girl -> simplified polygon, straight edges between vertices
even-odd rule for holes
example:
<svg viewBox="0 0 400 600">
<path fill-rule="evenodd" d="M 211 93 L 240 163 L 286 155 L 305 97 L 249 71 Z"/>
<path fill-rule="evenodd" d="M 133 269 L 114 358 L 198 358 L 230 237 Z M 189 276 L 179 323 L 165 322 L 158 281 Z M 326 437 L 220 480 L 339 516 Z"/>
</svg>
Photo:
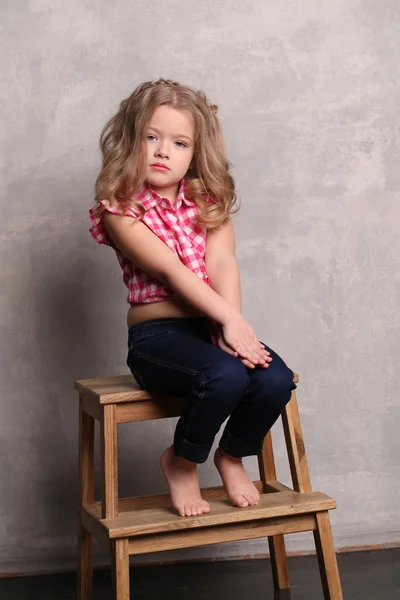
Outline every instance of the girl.
<svg viewBox="0 0 400 600">
<path fill-rule="evenodd" d="M 196 464 L 206 461 L 215 437 L 224 421 L 228 419 L 214 459 L 232 505 L 244 507 L 258 503 L 260 496 L 242 463 L 242 457 L 260 454 L 265 436 L 289 400 L 293 389 L 293 373 L 276 353 L 259 341 L 251 326 L 242 316 L 240 282 L 235 256 L 235 239 L 231 219 L 236 199 L 234 184 L 225 154 L 217 106 L 209 104 L 205 94 L 171 81 L 161 79 L 141 84 L 120 106 L 120 110 L 106 125 L 101 136 L 102 168 L 96 182 L 96 206 L 90 210 L 92 236 L 98 243 L 111 245 L 116 252 L 128 291 L 128 364 L 139 385 L 150 392 L 186 397 L 185 406 L 176 428 L 173 443 L 161 456 L 161 466 L 169 487 L 172 503 L 181 516 L 199 515 L 210 511 L 210 506 L 201 496 Z"/>
</svg>

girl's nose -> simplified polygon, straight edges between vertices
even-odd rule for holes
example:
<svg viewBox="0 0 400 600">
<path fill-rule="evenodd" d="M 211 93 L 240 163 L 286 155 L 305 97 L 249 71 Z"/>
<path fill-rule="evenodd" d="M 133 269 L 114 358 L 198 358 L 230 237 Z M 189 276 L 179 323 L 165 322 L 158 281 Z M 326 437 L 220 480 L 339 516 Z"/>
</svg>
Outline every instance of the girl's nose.
<svg viewBox="0 0 400 600">
<path fill-rule="evenodd" d="M 159 145 L 156 152 L 156 155 L 163 158 L 168 158 L 168 150 L 166 145 L 165 143 Z"/>
</svg>

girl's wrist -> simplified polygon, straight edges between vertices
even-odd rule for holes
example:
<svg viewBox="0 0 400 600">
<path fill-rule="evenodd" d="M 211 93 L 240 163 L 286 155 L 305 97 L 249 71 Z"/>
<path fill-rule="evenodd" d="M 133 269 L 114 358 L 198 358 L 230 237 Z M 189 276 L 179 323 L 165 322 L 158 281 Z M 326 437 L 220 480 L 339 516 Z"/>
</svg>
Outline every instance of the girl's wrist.
<svg viewBox="0 0 400 600">
<path fill-rule="evenodd" d="M 242 316 L 241 312 L 231 305 L 230 305 L 224 313 L 223 317 L 221 321 L 221 325 L 224 327 L 234 320 L 239 319 L 237 318 L 242 318 Z"/>
</svg>

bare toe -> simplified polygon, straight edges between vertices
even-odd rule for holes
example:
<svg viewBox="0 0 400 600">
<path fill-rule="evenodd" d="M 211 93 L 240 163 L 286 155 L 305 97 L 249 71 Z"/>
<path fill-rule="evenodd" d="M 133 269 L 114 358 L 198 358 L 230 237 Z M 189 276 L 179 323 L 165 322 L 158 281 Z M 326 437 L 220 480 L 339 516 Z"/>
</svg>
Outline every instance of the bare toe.
<svg viewBox="0 0 400 600">
<path fill-rule="evenodd" d="M 166 450 L 161 457 L 161 466 L 169 487 L 172 503 L 180 516 L 195 516 L 202 513 L 202 501 L 197 471 L 197 464 L 191 462 L 185 459 L 174 456 L 173 446 Z M 209 512 L 209 506 L 206 502 L 204 512 Z"/>
<path fill-rule="evenodd" d="M 240 458 L 235 458 L 227 454 L 219 448 L 216 452 L 214 458 L 215 464 L 220 474 L 229 499 L 234 506 L 245 507 L 257 504 L 260 497 L 257 489 L 245 469 Z"/>
<path fill-rule="evenodd" d="M 256 502 L 252 495 L 248 494 L 244 493 L 246 494 L 243 494 L 244 497 L 250 506 L 255 505 L 256 503 Z"/>
</svg>

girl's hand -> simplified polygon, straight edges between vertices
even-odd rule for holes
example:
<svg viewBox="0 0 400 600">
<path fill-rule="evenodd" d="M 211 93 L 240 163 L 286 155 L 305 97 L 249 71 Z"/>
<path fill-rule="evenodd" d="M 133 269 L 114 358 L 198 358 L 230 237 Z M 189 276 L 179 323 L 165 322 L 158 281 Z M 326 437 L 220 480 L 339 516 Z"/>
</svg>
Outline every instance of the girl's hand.
<svg viewBox="0 0 400 600">
<path fill-rule="evenodd" d="M 231 355 L 239 358 L 246 367 L 253 369 L 257 366 L 268 368 L 269 364 L 272 360 L 269 353 L 259 341 L 250 325 L 240 316 L 240 322 L 226 324 L 223 328 L 218 340 L 219 347 Z M 238 336 L 242 333 L 244 334 L 241 340 Z"/>
<path fill-rule="evenodd" d="M 229 354 L 233 356 L 238 357 L 238 353 L 234 351 L 226 344 L 222 335 L 221 335 L 218 340 L 218 346 L 223 350 Z M 246 359 L 239 358 L 243 364 L 247 367 L 251 369 L 255 369 L 255 365 Z M 264 368 L 268 366 L 267 362 Z"/>
</svg>

